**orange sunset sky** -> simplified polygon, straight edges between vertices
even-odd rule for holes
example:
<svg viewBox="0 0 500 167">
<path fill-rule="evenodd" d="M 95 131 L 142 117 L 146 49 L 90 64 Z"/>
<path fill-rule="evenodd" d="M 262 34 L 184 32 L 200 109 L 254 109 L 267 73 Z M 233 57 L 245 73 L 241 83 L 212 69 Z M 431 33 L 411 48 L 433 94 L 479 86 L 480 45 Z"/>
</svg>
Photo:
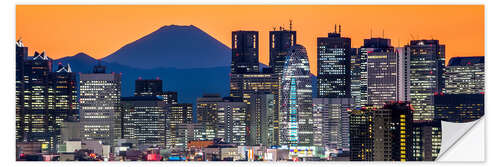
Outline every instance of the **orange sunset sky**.
<svg viewBox="0 0 500 167">
<path fill-rule="evenodd" d="M 484 6 L 480 5 L 307 5 L 288 5 L 284 6 L 276 5 L 165 5 L 16 5 L 16 38 L 22 37 L 24 44 L 29 47 L 31 56 L 35 50 L 40 51 L 45 50 L 48 56 L 54 59 L 74 55 L 79 52 L 84 52 L 95 58 L 103 58 L 125 45 L 138 39 L 152 32 L 165 25 L 194 25 L 201 29 L 226 45 L 230 47 L 232 30 L 259 30 L 260 46 L 260 61 L 267 65 L 269 60 L 269 32 L 274 27 L 284 26 L 288 28 L 288 19 L 293 20 L 293 29 L 297 31 L 297 43 L 304 45 L 307 49 L 312 73 L 316 74 L 316 38 L 325 36 L 334 29 L 334 24 L 342 24 L 342 35 L 352 38 L 352 47 L 358 47 L 362 45 L 363 39 L 370 38 L 370 29 L 374 37 L 381 37 L 384 30 L 384 37 L 392 39 L 392 46 L 404 45 L 413 39 L 437 39 L 446 46 L 446 56 L 448 61 L 450 57 L 465 56 L 484 56 L 485 37 Z"/>
</svg>

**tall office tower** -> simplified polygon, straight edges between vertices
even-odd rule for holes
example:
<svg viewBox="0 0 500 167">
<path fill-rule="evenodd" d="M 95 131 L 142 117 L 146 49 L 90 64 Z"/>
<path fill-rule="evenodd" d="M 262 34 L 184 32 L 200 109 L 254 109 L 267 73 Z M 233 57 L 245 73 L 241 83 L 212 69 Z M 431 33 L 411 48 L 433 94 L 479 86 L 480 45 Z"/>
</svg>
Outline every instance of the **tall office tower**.
<svg viewBox="0 0 500 167">
<path fill-rule="evenodd" d="M 279 30 L 274 30 L 269 32 L 269 66 L 273 69 L 274 73 L 279 75 L 280 77 L 281 75 L 285 64 L 286 58 L 286 57 L 290 48 L 296 45 L 297 38 L 296 33 L 296 31 L 292 31 L 291 28 L 291 21 L 290 24 L 290 29 L 285 29 L 282 27 L 279 28 Z"/>
<path fill-rule="evenodd" d="M 379 68 L 373 65 L 383 64 L 383 55 L 390 54 L 395 51 L 391 44 L 390 39 L 380 38 L 371 38 L 364 40 L 364 45 L 359 48 L 360 70 L 360 95 L 361 99 L 360 100 L 361 106 L 371 104 L 369 101 L 369 97 L 370 95 L 368 86 L 370 85 L 368 80 L 371 75 L 372 79 L 378 75 L 390 77 L 392 73 L 384 71 L 388 65 L 384 68 Z M 372 85 L 372 89 L 378 88 L 379 82 L 381 80 L 372 80 L 374 81 Z M 370 70 L 376 74 L 370 74 L 369 73 L 369 62 L 371 66 Z M 370 55 L 375 55 L 376 57 L 371 58 L 379 58 L 377 59 L 369 59 Z M 391 67 L 391 72 L 394 71 L 394 63 Z M 372 95 L 378 95 L 375 91 Z M 388 60 L 385 64 L 389 64 Z M 379 87 L 385 87 L 384 85 Z M 383 103 L 379 105 L 383 105 Z"/>
<path fill-rule="evenodd" d="M 60 143 L 64 142 L 61 139 L 61 127 L 64 122 L 79 122 L 79 112 L 77 106 L 76 74 L 72 72 L 71 67 L 68 63 L 65 67 L 60 63 L 57 70 L 54 72 L 49 73 L 49 77 L 52 84 L 51 88 L 53 92 L 52 111 L 53 119 L 55 124 L 54 129 L 56 132 L 56 140 Z"/>
<path fill-rule="evenodd" d="M 179 125 L 182 124 L 189 124 L 193 123 L 193 108 L 192 104 L 173 104 L 167 107 L 167 109 L 168 109 L 166 117 L 166 133 L 167 147 L 170 148 L 180 147 L 183 148 L 185 143 L 184 142 L 182 138 L 183 136 L 182 132 L 183 133 L 182 129 L 180 129 Z"/>
<path fill-rule="evenodd" d="M 484 94 L 440 94 L 436 93 L 434 96 L 434 102 L 435 108 L 434 119 L 446 121 L 451 122 L 461 123 L 468 122 L 476 120 L 480 118 L 484 115 Z"/>
<path fill-rule="evenodd" d="M 217 119 L 216 126 L 216 138 L 222 138 L 226 142 L 238 145 L 247 145 L 247 129 L 248 127 L 247 122 L 247 117 L 248 105 L 243 102 L 237 102 L 225 99 L 223 102 L 217 102 L 217 116 L 216 121 Z"/>
<path fill-rule="evenodd" d="M 28 57 L 28 47 L 24 46 L 21 39 L 19 39 L 16 43 L 16 142 L 21 142 L 24 138 L 25 137 L 24 130 L 24 121 L 23 117 L 24 113 L 24 91 L 25 89 L 24 84 L 25 82 L 24 77 L 25 73 L 24 70 L 25 66 L 25 62 Z"/>
<path fill-rule="evenodd" d="M 404 161 L 413 160 L 413 141 L 412 122 L 413 124 L 411 106 L 406 102 L 387 103 L 383 108 L 379 109 L 372 107 L 364 107 L 360 110 L 352 110 L 350 117 L 350 150 L 351 154 L 350 159 L 353 161 Z"/>
<path fill-rule="evenodd" d="M 106 73 L 106 68 L 100 64 L 94 67 L 93 73 L 85 74 L 80 74 L 80 119 L 82 126 L 82 140 L 101 140 L 106 145 L 112 145 L 114 140 L 121 136 L 119 128 L 120 123 L 114 122 L 118 120 L 117 116 L 119 116 L 121 91 L 121 75 L 117 73 Z"/>
<path fill-rule="evenodd" d="M 375 108 L 371 106 L 369 106 L 356 109 L 351 111 L 349 119 L 349 131 L 350 153 L 350 161 L 374 161 L 374 155 L 373 148 L 374 142 L 373 138 L 374 138 L 373 132 L 374 126 L 374 112 Z"/>
<path fill-rule="evenodd" d="M 176 104 L 178 103 L 178 93 L 174 91 L 165 91 L 160 94 L 160 95 L 164 102 L 165 101 L 167 105 Z"/>
<path fill-rule="evenodd" d="M 397 101 L 398 91 L 398 64 L 397 66 L 398 60 L 396 53 L 392 50 L 388 52 L 374 52 L 368 53 L 367 62 L 367 93 L 368 97 L 367 100 L 368 104 L 372 104 L 376 107 L 382 107 L 386 102 L 393 101 Z"/>
<path fill-rule="evenodd" d="M 358 108 L 361 107 L 361 92 L 360 88 L 361 84 L 361 62 L 360 57 L 359 48 L 352 48 L 351 51 L 351 95 L 354 101 L 354 107 Z"/>
<path fill-rule="evenodd" d="M 52 112 L 51 113 L 53 98 L 53 91 L 50 79 L 49 78 L 49 74 L 52 70 L 52 60 L 47 57 L 43 51 L 40 55 L 37 51 L 31 60 L 24 60 L 24 73 L 22 77 L 24 81 L 22 90 L 24 94 L 22 99 L 20 99 L 23 107 L 19 114 L 20 123 L 19 136 L 21 141 L 34 142 L 41 142 L 42 144 L 43 150 L 47 150 L 51 148 L 55 148 L 56 141 L 54 127 L 52 123 L 53 120 L 51 116 Z"/>
<path fill-rule="evenodd" d="M 398 70 L 397 74 L 398 78 L 397 99 L 399 101 L 411 101 L 410 96 L 410 57 L 409 48 L 405 47 L 399 47 L 395 49 L 398 61 Z"/>
<path fill-rule="evenodd" d="M 134 95 L 137 96 L 152 96 L 161 95 L 163 91 L 162 80 L 161 81 L 158 77 L 156 80 L 150 79 L 152 80 L 144 80 L 141 78 L 139 78 L 139 79 L 135 81 L 135 90 Z"/>
<path fill-rule="evenodd" d="M 449 94 L 477 94 L 484 93 L 485 87 L 485 83 L 484 78 L 485 74 L 484 67 L 484 56 L 479 57 L 457 57 L 451 58 L 445 70 L 445 88 L 444 93 Z"/>
<path fill-rule="evenodd" d="M 317 70 L 318 74 L 317 79 L 318 84 L 317 89 L 319 99 L 320 98 L 351 98 L 351 50 L 351 39 L 346 37 L 341 37 L 341 28 L 339 25 L 339 32 L 337 32 L 335 24 L 335 32 L 328 33 L 328 37 L 321 37 L 317 38 Z"/>
<path fill-rule="evenodd" d="M 274 94 L 259 92 L 251 95 L 249 109 L 249 117 L 248 124 L 249 128 L 248 141 L 249 145 L 254 146 L 260 145 L 267 146 L 276 145 L 275 138 L 280 137 L 277 135 L 275 135 L 274 120 L 275 120 L 274 116 L 276 111 L 276 97 Z"/>
<path fill-rule="evenodd" d="M 253 106 L 251 96 L 257 93 L 273 94 L 275 100 L 278 100 L 279 94 L 279 75 L 275 74 L 268 68 L 264 68 L 263 72 L 255 74 L 232 74 L 230 78 L 230 97 L 237 99 L 246 103 Z M 273 141 L 278 141 L 279 136 L 278 135 L 278 116 L 279 106 L 275 105 L 274 120 L 275 126 L 275 130 L 274 135 L 275 134 Z"/>
<path fill-rule="evenodd" d="M 441 145 L 442 135 L 441 120 L 435 120 L 431 121 L 413 121 L 413 157 L 415 161 L 434 161 L 437 157 L 440 151 Z"/>
<path fill-rule="evenodd" d="M 310 69 L 306 49 L 301 45 L 295 45 L 289 50 L 281 79 L 280 92 L 280 110 L 279 114 L 280 134 L 280 145 L 296 146 L 300 145 L 307 146 L 313 145 L 313 124 L 312 101 L 312 84 L 310 76 Z"/>
<path fill-rule="evenodd" d="M 375 161 L 406 161 L 413 160 L 413 134 L 412 130 L 413 126 L 413 112 L 409 103 L 407 102 L 395 102 L 393 103 L 387 103 L 383 108 L 375 110 L 373 121 L 373 153 Z"/>
<path fill-rule="evenodd" d="M 215 134 L 215 130 L 217 122 L 217 103 L 219 102 L 223 102 L 223 98 L 218 94 L 203 94 L 203 96 L 198 98 L 197 97 L 196 112 L 196 119 L 197 119 L 196 123 L 200 123 L 205 124 L 207 133 L 211 133 L 214 134 L 209 136 L 208 135 L 207 140 L 212 140 L 216 137 Z"/>
<path fill-rule="evenodd" d="M 269 93 L 273 94 L 278 95 L 279 87 L 278 77 L 276 74 L 268 73 L 256 73 L 254 74 L 231 74 L 230 81 L 230 97 L 240 100 L 246 103 L 250 104 L 249 102 L 251 95 L 257 92 Z"/>
<path fill-rule="evenodd" d="M 434 103 L 433 96 L 435 92 L 442 92 L 445 85 L 444 77 L 443 77 L 445 62 L 445 46 L 440 44 L 438 40 L 412 40 L 409 45 L 404 46 L 409 48 L 410 58 L 410 96 L 412 104 L 415 110 L 414 115 L 414 120 L 432 120 L 434 116 Z"/>
<path fill-rule="evenodd" d="M 133 139 L 137 140 L 139 146 L 156 146 L 165 147 L 166 139 L 165 128 L 166 115 L 165 106 L 166 106 L 165 102 L 158 98 L 154 96 L 133 96 L 131 97 L 122 97 L 120 102 L 121 104 L 121 112 L 122 120 L 121 122 L 123 125 L 121 129 L 123 138 L 128 139 Z"/>
<path fill-rule="evenodd" d="M 313 105 L 314 119 L 315 131 L 314 129 L 315 137 L 315 146 L 327 147 L 329 151 L 330 150 L 334 150 L 349 151 L 349 113 L 354 104 L 352 98 L 313 98 Z"/>
<path fill-rule="evenodd" d="M 259 46 L 258 31 L 232 31 L 232 55 L 231 70 L 231 74 L 257 73 L 259 72 Z"/>
<path fill-rule="evenodd" d="M 51 153 L 55 153 L 61 138 L 61 124 L 65 121 L 78 120 L 76 105 L 76 98 L 75 75 L 71 70 L 69 65 L 65 66 L 59 64 L 58 69 L 52 72 L 52 61 L 43 51 L 40 55 L 37 51 L 30 61 L 25 55 L 28 49 L 19 41 L 17 45 L 17 55 L 21 62 L 18 62 L 18 65 L 22 65 L 17 72 L 24 72 L 20 74 L 15 75 L 21 79 L 15 90 L 23 91 L 18 93 L 19 111 L 16 115 L 16 129 L 18 134 L 17 139 L 21 141 L 34 142 L 42 142 L 42 150 Z"/>
</svg>

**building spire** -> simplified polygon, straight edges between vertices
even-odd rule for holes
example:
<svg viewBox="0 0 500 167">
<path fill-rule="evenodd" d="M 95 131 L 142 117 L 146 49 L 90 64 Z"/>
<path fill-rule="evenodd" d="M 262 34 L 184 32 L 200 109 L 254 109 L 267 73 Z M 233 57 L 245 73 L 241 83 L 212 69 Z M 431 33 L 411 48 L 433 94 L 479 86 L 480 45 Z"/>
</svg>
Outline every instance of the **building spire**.
<svg viewBox="0 0 500 167">
<path fill-rule="evenodd" d="M 290 18 L 289 23 L 289 28 L 291 32 L 292 30 L 292 20 Z"/>
<path fill-rule="evenodd" d="M 339 23 L 339 34 L 341 34 L 341 25 Z"/>
<path fill-rule="evenodd" d="M 334 29 L 334 33 L 337 33 L 337 24 L 335 24 Z"/>
</svg>

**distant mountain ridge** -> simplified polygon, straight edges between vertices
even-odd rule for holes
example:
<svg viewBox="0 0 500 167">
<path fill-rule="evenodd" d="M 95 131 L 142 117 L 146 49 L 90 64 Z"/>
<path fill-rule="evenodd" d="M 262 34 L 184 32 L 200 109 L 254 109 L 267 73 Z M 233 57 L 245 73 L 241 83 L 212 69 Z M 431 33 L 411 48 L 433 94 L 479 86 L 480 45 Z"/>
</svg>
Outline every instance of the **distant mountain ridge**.
<svg viewBox="0 0 500 167">
<path fill-rule="evenodd" d="M 102 59 L 104 61 L 128 66 L 136 68 L 148 69 L 159 68 L 176 68 L 180 69 L 201 68 L 206 68 L 228 66 L 231 61 L 231 49 L 194 25 L 187 26 L 170 25 L 164 26 L 153 32 L 139 39 L 124 46 L 110 55 Z"/>
</svg>

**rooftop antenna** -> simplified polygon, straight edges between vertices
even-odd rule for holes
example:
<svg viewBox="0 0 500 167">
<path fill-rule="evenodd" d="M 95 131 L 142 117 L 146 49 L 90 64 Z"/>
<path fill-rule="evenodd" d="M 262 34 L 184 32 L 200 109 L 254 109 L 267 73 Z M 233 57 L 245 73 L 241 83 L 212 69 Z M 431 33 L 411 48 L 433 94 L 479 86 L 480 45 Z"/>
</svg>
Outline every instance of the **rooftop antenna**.
<svg viewBox="0 0 500 167">
<path fill-rule="evenodd" d="M 334 33 L 337 33 L 337 25 L 335 23 Z"/>
<path fill-rule="evenodd" d="M 383 28 L 382 33 L 382 38 L 384 38 L 384 33 L 385 33 Z"/>
<path fill-rule="evenodd" d="M 341 25 L 339 23 L 339 35 L 341 32 Z"/>
<path fill-rule="evenodd" d="M 289 28 L 291 32 L 292 30 L 292 20 L 290 18 L 289 23 Z"/>
</svg>

